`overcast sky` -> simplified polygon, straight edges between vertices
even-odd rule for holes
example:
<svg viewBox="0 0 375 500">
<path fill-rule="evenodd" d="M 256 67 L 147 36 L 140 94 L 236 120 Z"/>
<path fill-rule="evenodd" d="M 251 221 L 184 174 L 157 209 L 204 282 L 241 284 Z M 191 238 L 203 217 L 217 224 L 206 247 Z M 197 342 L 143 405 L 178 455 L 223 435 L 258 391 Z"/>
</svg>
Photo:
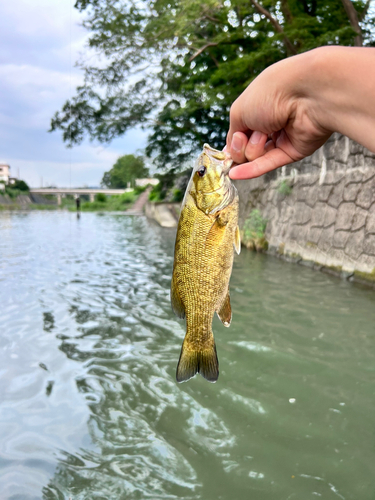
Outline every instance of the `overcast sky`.
<svg viewBox="0 0 375 500">
<path fill-rule="evenodd" d="M 43 185 L 70 186 L 94 186 L 99 184 L 104 172 L 109 169 L 120 155 L 134 153 L 145 146 L 146 133 L 139 130 L 134 130 L 106 146 L 87 142 L 72 149 L 67 149 L 63 143 L 60 132 L 48 133 L 51 118 L 55 111 L 59 110 L 83 79 L 83 73 L 73 65 L 85 49 L 85 41 L 88 32 L 79 25 L 83 17 L 73 6 L 74 0 L 13 0 L 0 2 L 0 162 L 10 164 L 12 176 L 16 176 L 20 171 L 20 177 L 33 187 L 39 187 L 43 178 Z"/>
</svg>

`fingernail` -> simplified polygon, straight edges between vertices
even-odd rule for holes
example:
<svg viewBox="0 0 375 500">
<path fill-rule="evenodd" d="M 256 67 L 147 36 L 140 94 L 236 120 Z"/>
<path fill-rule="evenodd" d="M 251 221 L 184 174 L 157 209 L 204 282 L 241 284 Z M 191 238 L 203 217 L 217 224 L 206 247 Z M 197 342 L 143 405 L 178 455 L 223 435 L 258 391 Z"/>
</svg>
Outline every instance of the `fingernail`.
<svg viewBox="0 0 375 500">
<path fill-rule="evenodd" d="M 227 147 L 226 144 L 222 150 L 224 152 L 228 151 L 227 150 Z"/>
<path fill-rule="evenodd" d="M 262 137 L 262 132 L 256 131 L 254 131 L 251 136 L 250 139 L 250 143 L 254 145 L 257 145 Z"/>
<path fill-rule="evenodd" d="M 240 137 L 236 136 L 236 134 L 234 134 L 232 140 L 231 149 L 232 149 L 236 152 L 240 152 L 242 149 L 242 141 Z"/>
</svg>

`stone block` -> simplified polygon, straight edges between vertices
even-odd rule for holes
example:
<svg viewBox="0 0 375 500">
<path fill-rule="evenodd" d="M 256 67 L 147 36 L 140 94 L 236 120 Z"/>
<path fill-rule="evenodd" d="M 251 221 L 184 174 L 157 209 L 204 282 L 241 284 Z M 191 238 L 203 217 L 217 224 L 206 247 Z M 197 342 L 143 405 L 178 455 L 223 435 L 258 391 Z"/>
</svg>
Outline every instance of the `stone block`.
<svg viewBox="0 0 375 500">
<path fill-rule="evenodd" d="M 350 169 L 348 169 L 345 176 L 345 183 L 346 185 L 350 183 L 358 183 L 362 182 L 363 178 L 363 173 L 362 169 L 348 170 Z"/>
<path fill-rule="evenodd" d="M 367 216 L 368 212 L 365 210 L 357 206 L 355 212 L 352 223 L 352 231 L 356 231 L 365 226 Z"/>
<path fill-rule="evenodd" d="M 296 241 L 301 245 L 305 245 L 307 237 L 308 230 L 308 226 L 300 226 L 297 235 Z"/>
<path fill-rule="evenodd" d="M 375 176 L 375 161 L 374 164 L 371 164 L 370 167 L 365 167 L 362 180 L 364 183 L 374 178 Z"/>
<path fill-rule="evenodd" d="M 333 185 L 337 184 L 343 179 L 345 175 L 344 172 L 340 172 L 340 173 L 332 171 L 327 171 L 323 181 L 322 185 Z"/>
<path fill-rule="evenodd" d="M 345 253 L 350 257 L 355 260 L 360 256 L 364 249 L 365 232 L 363 228 L 361 230 L 351 233 L 349 238 L 345 247 Z"/>
<path fill-rule="evenodd" d="M 369 233 L 374 233 L 375 235 L 375 203 L 369 208 L 366 224 L 366 231 Z"/>
<path fill-rule="evenodd" d="M 338 249 L 344 249 L 350 235 L 350 231 L 335 231 L 333 239 L 333 246 Z"/>
<path fill-rule="evenodd" d="M 354 155 L 361 154 L 363 153 L 364 147 L 360 144 L 353 140 L 351 140 L 349 144 L 349 152 Z"/>
<path fill-rule="evenodd" d="M 375 234 L 369 234 L 367 235 L 366 235 L 364 243 L 364 252 L 368 255 L 375 256 Z"/>
<path fill-rule="evenodd" d="M 301 201 L 305 202 L 307 196 L 310 189 L 310 187 L 306 185 L 302 185 L 298 184 L 298 186 L 294 187 L 293 191 L 294 191 L 296 198 L 297 201 Z"/>
<path fill-rule="evenodd" d="M 344 201 L 355 201 L 359 191 L 361 188 L 361 184 L 357 183 L 350 183 L 345 186 L 343 193 L 343 197 Z"/>
<path fill-rule="evenodd" d="M 301 202 L 297 202 L 295 206 L 294 219 L 294 223 L 300 225 L 305 224 L 310 221 L 312 212 L 312 209 L 306 205 L 307 204 Z"/>
<path fill-rule="evenodd" d="M 330 226 L 330 227 L 323 229 L 321 236 L 318 243 L 318 247 L 324 252 L 327 252 L 332 246 L 333 242 L 334 230 L 334 226 Z"/>
<path fill-rule="evenodd" d="M 322 227 L 324 223 L 324 220 L 327 204 L 318 202 L 315 206 L 312 212 L 311 222 L 311 226 L 316 227 Z"/>
<path fill-rule="evenodd" d="M 348 170 L 352 169 L 363 168 L 365 165 L 365 159 L 362 153 L 359 153 L 355 155 L 349 155 L 348 159 L 346 163 L 346 166 Z"/>
<path fill-rule="evenodd" d="M 351 229 L 352 223 L 353 218 L 356 210 L 356 205 L 353 203 L 345 202 L 340 205 L 337 212 L 337 216 L 335 226 L 335 230 L 347 230 Z"/>
<path fill-rule="evenodd" d="M 309 231 L 307 235 L 307 244 L 317 245 L 321 236 L 322 230 L 322 228 L 314 227 L 310 227 Z"/>
<path fill-rule="evenodd" d="M 345 182 L 343 179 L 339 184 L 335 185 L 328 200 L 328 204 L 336 208 L 340 205 L 343 200 L 343 195 L 345 186 Z"/>
<path fill-rule="evenodd" d="M 363 185 L 359 192 L 356 200 L 356 204 L 362 208 L 367 209 L 369 209 L 372 203 L 374 192 L 373 194 L 373 189 L 370 183 L 365 183 L 367 184 Z"/>
<path fill-rule="evenodd" d="M 349 138 L 345 136 L 342 136 L 336 141 L 335 146 L 335 161 L 341 163 L 346 164 L 347 162 L 350 150 L 350 142 Z"/>
<path fill-rule="evenodd" d="M 294 211 L 294 207 L 288 205 L 284 203 L 283 202 L 280 213 L 280 218 L 281 222 L 285 223 L 289 222 L 292 218 Z"/>
<path fill-rule="evenodd" d="M 290 228 L 289 236 L 290 240 L 295 241 L 296 241 L 298 237 L 298 233 L 300 232 L 301 227 L 296 225 L 292 225 Z"/>
<path fill-rule="evenodd" d="M 306 200 L 306 204 L 312 208 L 314 207 L 318 200 L 319 186 L 310 186 L 309 190 L 307 191 Z"/>
<path fill-rule="evenodd" d="M 319 186 L 318 195 L 318 200 L 322 201 L 327 202 L 331 193 L 333 189 L 333 186 L 331 185 L 321 185 L 323 186 Z"/>
<path fill-rule="evenodd" d="M 325 208 L 324 223 L 324 227 L 330 226 L 330 225 L 334 224 L 336 219 L 337 213 L 337 209 L 329 206 L 330 205 L 326 205 Z"/>
</svg>

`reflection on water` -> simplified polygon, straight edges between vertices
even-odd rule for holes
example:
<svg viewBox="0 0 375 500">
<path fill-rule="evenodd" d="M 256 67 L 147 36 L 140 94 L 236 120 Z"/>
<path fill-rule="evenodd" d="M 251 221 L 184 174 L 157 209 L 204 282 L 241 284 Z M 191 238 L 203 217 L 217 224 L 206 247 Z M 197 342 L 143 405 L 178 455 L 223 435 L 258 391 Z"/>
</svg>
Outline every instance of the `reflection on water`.
<svg viewBox="0 0 375 500">
<path fill-rule="evenodd" d="M 200 377 L 180 386 L 175 383 L 174 375 L 185 327 L 172 314 L 168 297 L 173 257 L 174 233 L 149 223 L 146 219 L 111 215 L 56 213 L 0 214 L 0 498 L 5 500 L 64 499 L 242 499 L 373 499 L 375 493 L 374 474 L 375 460 L 373 424 L 375 357 L 375 293 L 309 270 L 245 251 L 236 259 L 231 284 L 233 322 L 230 330 L 213 321 L 222 374 L 217 384 L 209 384 Z"/>
</svg>

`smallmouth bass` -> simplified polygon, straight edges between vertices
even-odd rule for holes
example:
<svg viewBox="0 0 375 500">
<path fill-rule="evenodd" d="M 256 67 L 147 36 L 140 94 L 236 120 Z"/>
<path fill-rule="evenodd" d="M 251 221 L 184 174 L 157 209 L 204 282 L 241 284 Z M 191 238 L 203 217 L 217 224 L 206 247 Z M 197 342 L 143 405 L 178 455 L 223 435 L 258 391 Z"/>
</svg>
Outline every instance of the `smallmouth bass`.
<svg viewBox="0 0 375 500">
<path fill-rule="evenodd" d="M 182 205 L 176 237 L 174 263 L 171 287 L 171 301 L 174 312 L 180 318 L 186 318 L 186 334 L 183 343 L 176 373 L 177 382 L 187 381 L 198 373 L 211 382 L 216 382 L 219 375 L 219 367 L 212 327 L 213 316 L 215 312 L 226 327 L 230 325 L 232 316 L 229 292 L 229 282 L 233 264 L 234 248 L 239 255 L 241 246 L 238 224 L 238 194 L 229 177 L 229 171 L 233 161 L 228 153 L 216 150 L 205 144 L 193 170 Z"/>
</svg>

